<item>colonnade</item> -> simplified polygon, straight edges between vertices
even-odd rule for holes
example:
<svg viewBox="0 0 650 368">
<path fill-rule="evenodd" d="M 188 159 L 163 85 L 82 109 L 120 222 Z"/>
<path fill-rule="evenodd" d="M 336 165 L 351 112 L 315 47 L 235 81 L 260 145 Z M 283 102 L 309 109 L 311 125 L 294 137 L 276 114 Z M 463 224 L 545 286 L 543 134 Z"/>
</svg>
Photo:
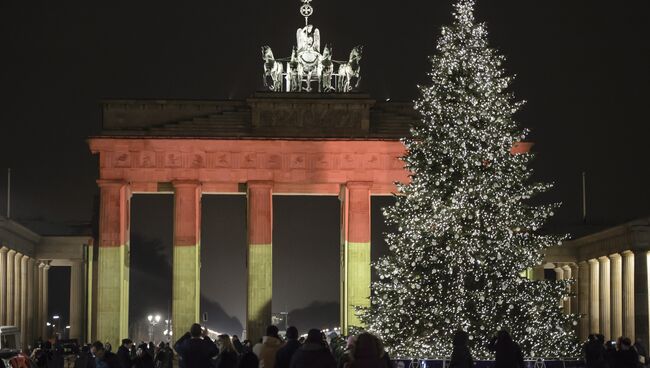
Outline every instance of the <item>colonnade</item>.
<svg viewBox="0 0 650 368">
<path fill-rule="evenodd" d="M 120 181 L 100 180 L 100 214 L 97 286 L 96 328 L 94 338 L 115 343 L 128 336 L 129 280 L 129 228 L 131 188 L 128 183 Z M 200 290 L 200 237 L 202 184 L 198 181 L 173 181 L 174 209 L 172 308 L 173 336 L 181 336 L 192 323 L 199 322 Z M 351 325 L 359 325 L 355 312 L 356 306 L 364 306 L 369 303 L 370 289 L 370 196 L 371 182 L 348 182 L 340 185 L 339 197 L 341 204 L 341 324 L 344 329 Z M 266 326 L 271 323 L 272 284 L 273 181 L 248 181 L 246 185 L 247 207 L 247 230 L 248 240 L 246 266 L 247 270 L 247 291 L 246 324 L 247 338 L 254 340 L 263 336 Z"/>
<path fill-rule="evenodd" d="M 640 252 L 624 251 L 624 252 L 599 257 L 580 262 L 577 267 L 584 270 L 584 276 L 589 275 L 588 279 L 583 284 L 588 285 L 588 292 L 582 292 L 579 296 L 579 303 L 590 305 L 583 311 L 588 313 L 589 317 L 581 320 L 580 333 L 583 337 L 589 333 L 598 332 L 604 335 L 606 339 L 615 339 L 621 336 L 625 336 L 634 340 L 638 336 L 648 338 L 648 281 L 647 277 L 648 257 L 648 251 Z"/>
<path fill-rule="evenodd" d="M 630 250 L 586 259 L 575 262 L 547 264 L 547 267 L 553 266 L 557 279 L 575 279 L 572 291 L 573 297 L 562 302 L 565 313 L 575 313 L 581 316 L 578 326 L 578 335 L 583 341 L 591 333 L 598 333 L 603 334 L 606 340 L 613 340 L 622 336 L 629 337 L 633 341 L 639 336 L 647 345 L 650 330 L 649 309 L 649 296 L 648 289 L 649 281 L 650 253 L 645 250 L 634 251 Z M 537 278 L 539 278 L 540 267 L 543 274 L 543 265 L 537 268 Z"/>
<path fill-rule="evenodd" d="M 49 264 L 37 260 L 29 256 L 3 246 L 0 250 L 0 325 L 7 325 L 19 327 L 21 332 L 21 345 L 26 346 L 33 343 L 36 338 L 47 336 L 47 328 L 46 324 L 48 305 L 48 288 Z"/>
</svg>

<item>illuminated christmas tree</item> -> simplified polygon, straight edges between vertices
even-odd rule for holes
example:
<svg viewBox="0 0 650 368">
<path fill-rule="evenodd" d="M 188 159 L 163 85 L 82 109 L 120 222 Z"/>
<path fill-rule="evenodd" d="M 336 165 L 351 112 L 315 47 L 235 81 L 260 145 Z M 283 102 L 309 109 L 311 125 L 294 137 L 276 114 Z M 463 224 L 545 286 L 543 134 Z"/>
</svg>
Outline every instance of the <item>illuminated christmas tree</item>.
<svg viewBox="0 0 650 368">
<path fill-rule="evenodd" d="M 541 263 L 544 249 L 562 242 L 563 236 L 543 234 L 539 231 L 558 205 L 536 205 L 529 202 L 532 197 L 551 188 L 550 184 L 530 183 L 532 170 L 527 167 L 532 154 L 512 154 L 512 147 L 526 138 L 528 131 L 519 127 L 513 116 L 521 106 L 508 91 L 512 78 L 501 68 L 504 58 L 488 45 L 486 25 L 474 22 L 474 0 L 459 0 L 455 6 L 454 21 L 450 27 L 443 27 L 436 54 L 432 58 L 431 84 L 421 88 L 421 97 L 415 104 L 423 119 L 412 127 L 412 137 L 405 139 L 408 154 L 403 158 L 412 175 L 410 184 L 399 185 L 395 205 L 385 209 L 386 220 L 398 230 L 386 235 L 390 253 L 375 264 L 379 279 L 372 287 L 371 307 L 359 312 L 368 329 L 382 338 L 393 356 L 408 357 L 434 357 L 449 356 L 452 350 L 451 337 L 458 328 L 469 332 L 472 352 L 478 357 L 492 356 L 486 347 L 487 341 L 501 328 L 507 328 L 528 357 L 574 357 L 579 350 L 574 330 L 578 315 L 564 315 L 560 302 L 568 296 L 570 281 L 533 281 L 524 276 L 525 271 Z"/>
</svg>

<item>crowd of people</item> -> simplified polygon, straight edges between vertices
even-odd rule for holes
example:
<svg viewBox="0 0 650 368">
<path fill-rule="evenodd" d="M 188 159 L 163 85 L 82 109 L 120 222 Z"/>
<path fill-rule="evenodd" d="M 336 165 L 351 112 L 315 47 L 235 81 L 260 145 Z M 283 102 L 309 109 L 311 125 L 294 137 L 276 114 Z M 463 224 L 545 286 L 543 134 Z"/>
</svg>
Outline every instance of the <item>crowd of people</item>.
<svg viewBox="0 0 650 368">
<path fill-rule="evenodd" d="M 207 367 L 226 368 L 360 368 L 370 367 L 390 368 L 390 358 L 383 348 L 380 339 L 368 333 L 364 333 L 357 336 L 350 337 L 345 351 L 338 357 L 333 345 L 327 342 L 327 338 L 321 330 L 315 329 L 309 330 L 306 336 L 300 337 L 298 330 L 294 327 L 289 327 L 284 338 L 280 338 L 277 326 L 270 325 L 267 329 L 264 337 L 254 345 L 248 340 L 241 342 L 236 336 L 220 335 L 214 343 L 207 335 L 206 331 L 201 329 L 200 325 L 196 324 L 191 327 L 190 331 L 176 342 L 174 348 L 179 356 L 179 368 L 203 368 Z"/>
<path fill-rule="evenodd" d="M 638 338 L 633 345 L 630 338 L 624 337 L 620 337 L 616 340 L 606 341 L 602 334 L 590 334 L 587 341 L 583 346 L 583 352 L 586 368 L 648 368 L 648 353 L 645 348 L 643 342 Z"/>
<path fill-rule="evenodd" d="M 329 337 L 317 329 L 310 329 L 306 335 L 301 336 L 295 327 L 288 327 L 284 337 L 280 336 L 277 326 L 267 326 L 265 336 L 254 344 L 248 340 L 240 341 L 236 335 L 231 336 L 223 334 L 212 340 L 205 329 L 198 324 L 193 324 L 188 332 L 176 341 L 173 347 L 164 342 L 158 344 L 142 342 L 138 344 L 129 339 L 124 339 L 115 353 L 109 343 L 96 342 L 82 347 L 76 354 L 74 368 L 174 368 L 176 364 L 180 368 L 392 368 L 391 360 L 380 339 L 373 334 L 365 333 L 349 336 L 346 340 Z M 622 337 L 615 341 L 605 341 L 604 336 L 599 334 L 591 334 L 582 349 L 586 368 L 648 368 L 648 354 L 639 338 L 633 345 L 629 338 Z M 506 330 L 500 330 L 487 346 L 495 355 L 494 368 L 525 368 L 524 358 L 521 349 Z M 64 368 L 65 349 L 58 343 L 44 342 L 31 351 L 29 358 L 39 368 Z M 472 368 L 476 364 L 469 347 L 469 335 L 463 331 L 457 331 L 453 337 L 453 351 L 447 368 Z M 173 363 L 177 356 L 178 363 Z"/>
</svg>

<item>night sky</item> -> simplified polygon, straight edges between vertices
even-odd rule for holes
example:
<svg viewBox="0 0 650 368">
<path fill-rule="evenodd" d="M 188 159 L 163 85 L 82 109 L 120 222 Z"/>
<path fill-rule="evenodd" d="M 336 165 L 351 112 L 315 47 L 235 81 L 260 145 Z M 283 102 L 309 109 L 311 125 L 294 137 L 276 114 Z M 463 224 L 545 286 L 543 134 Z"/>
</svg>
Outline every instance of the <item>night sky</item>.
<svg viewBox="0 0 650 368">
<path fill-rule="evenodd" d="M 277 57 L 288 56 L 295 41 L 295 29 L 302 25 L 297 0 L 178 2 L 168 4 L 150 1 L 72 2 L 0 2 L 0 144 L 1 194 L 6 191 L 4 172 L 10 166 L 13 172 L 12 216 L 44 234 L 58 231 L 47 223 L 72 225 L 91 221 L 96 195 L 97 161 L 89 152 L 85 139 L 101 130 L 100 99 L 113 98 L 172 99 L 244 99 L 260 88 L 262 66 L 259 46 L 269 44 Z M 517 117 L 524 126 L 531 128 L 537 159 L 534 164 L 538 179 L 556 182 L 556 189 L 542 199 L 564 202 L 549 229 L 578 234 L 650 215 L 647 108 L 650 82 L 649 1 L 616 2 L 483 0 L 478 3 L 477 18 L 487 22 L 491 43 L 507 56 L 506 70 L 518 76 L 512 90 L 528 103 Z M 365 44 L 362 66 L 362 88 L 377 99 L 410 100 L 417 97 L 417 83 L 427 83 L 428 55 L 433 53 L 440 26 L 450 22 L 451 1 L 314 0 L 313 24 L 320 28 L 322 43 L 333 44 L 335 59 L 344 59 L 353 45 Z M 338 202 L 332 197 L 277 197 L 274 201 L 274 311 L 293 310 L 300 328 L 324 327 L 336 320 L 338 293 Z M 244 302 L 244 197 L 234 196 L 203 197 L 203 308 L 210 312 L 209 326 L 240 334 Z M 132 318 L 140 318 L 155 309 L 166 314 L 166 300 L 171 292 L 171 196 L 138 196 L 133 200 L 132 253 Z M 391 202 L 384 198 L 373 201 L 373 257 L 382 252 L 379 208 Z M 587 171 L 588 226 L 581 226 L 581 174 Z M 0 204 L 3 214 L 7 201 L 3 193 Z"/>
</svg>

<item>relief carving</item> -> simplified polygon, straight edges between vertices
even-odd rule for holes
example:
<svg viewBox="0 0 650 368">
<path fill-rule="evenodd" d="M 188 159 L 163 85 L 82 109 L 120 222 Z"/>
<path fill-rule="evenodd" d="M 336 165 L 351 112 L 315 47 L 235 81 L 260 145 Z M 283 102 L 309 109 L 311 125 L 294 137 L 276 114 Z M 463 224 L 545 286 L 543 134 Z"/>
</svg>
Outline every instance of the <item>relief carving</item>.
<svg viewBox="0 0 650 368">
<path fill-rule="evenodd" d="M 290 158 L 289 168 L 294 169 L 305 169 L 306 167 L 306 159 L 305 154 L 292 154 L 291 153 Z"/>
<path fill-rule="evenodd" d="M 282 156 L 279 154 L 269 154 L 267 155 L 266 164 L 266 168 L 271 169 L 281 169 L 282 167 Z"/>
<path fill-rule="evenodd" d="M 155 152 L 145 151 L 141 152 L 140 153 L 140 161 L 139 166 L 143 168 L 150 168 L 155 167 L 156 163 L 156 161 Z"/>
<path fill-rule="evenodd" d="M 324 154 L 316 154 L 312 156 L 312 163 L 311 167 L 315 169 L 330 169 L 332 165 L 332 158 L 330 155 Z"/>
<path fill-rule="evenodd" d="M 166 167 L 177 168 L 182 167 L 182 156 L 180 152 L 169 152 L 166 154 L 165 161 L 165 165 Z"/>
<path fill-rule="evenodd" d="M 191 153 L 191 158 L 190 167 L 193 168 L 203 168 L 205 165 L 205 157 L 203 153 L 193 153 L 192 155 Z"/>
<path fill-rule="evenodd" d="M 115 152 L 114 157 L 114 167 L 124 168 L 125 167 L 129 167 L 131 164 L 131 160 L 130 153 L 128 152 Z"/>
<path fill-rule="evenodd" d="M 240 162 L 240 167 L 243 168 L 256 168 L 257 166 L 257 154 L 253 152 L 248 152 L 250 153 L 242 153 L 242 156 Z"/>
<path fill-rule="evenodd" d="M 376 169 L 380 168 L 381 164 L 379 156 L 375 154 L 370 154 L 372 155 L 367 155 L 365 156 L 365 160 L 364 167 L 367 168 L 372 169 Z"/>
<path fill-rule="evenodd" d="M 354 169 L 358 168 L 358 160 L 356 156 L 356 155 L 348 153 L 344 154 L 343 154 L 341 162 L 341 168 L 344 169 Z"/>
</svg>

